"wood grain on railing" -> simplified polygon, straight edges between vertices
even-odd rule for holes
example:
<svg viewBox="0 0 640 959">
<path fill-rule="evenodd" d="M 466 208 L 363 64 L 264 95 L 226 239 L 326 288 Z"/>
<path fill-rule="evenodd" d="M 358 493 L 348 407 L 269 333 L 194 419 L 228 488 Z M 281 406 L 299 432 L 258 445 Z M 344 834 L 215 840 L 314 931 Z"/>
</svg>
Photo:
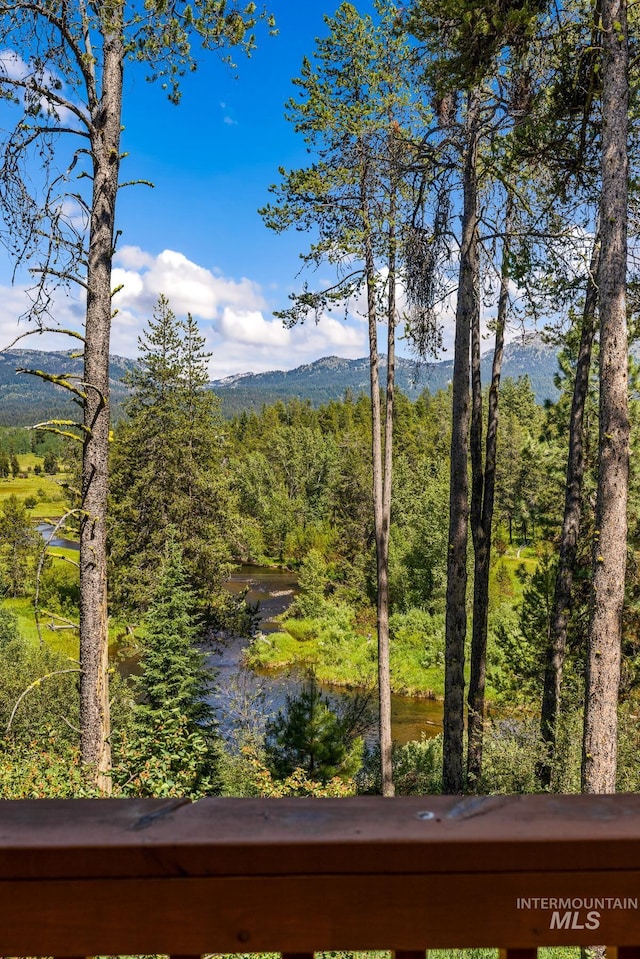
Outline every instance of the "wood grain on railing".
<svg viewBox="0 0 640 959">
<path fill-rule="evenodd" d="M 420 959 L 427 948 L 508 947 L 508 959 L 533 959 L 537 946 L 613 943 L 620 947 L 618 959 L 640 959 L 640 796 L 527 796 L 460 799 L 456 797 L 250 800 L 206 799 L 192 805 L 176 800 L 105 800 L 0 802 L 0 956 L 52 956 L 163 954 L 193 957 L 213 952 L 274 952 L 309 957 L 313 950 L 396 950 L 397 959 Z"/>
</svg>

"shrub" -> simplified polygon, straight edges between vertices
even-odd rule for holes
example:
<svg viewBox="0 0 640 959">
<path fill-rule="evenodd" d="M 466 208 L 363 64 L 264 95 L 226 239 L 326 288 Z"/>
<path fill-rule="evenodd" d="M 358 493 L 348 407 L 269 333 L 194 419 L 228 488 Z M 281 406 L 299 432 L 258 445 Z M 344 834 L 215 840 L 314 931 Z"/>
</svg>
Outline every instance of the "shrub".
<svg viewBox="0 0 640 959">
<path fill-rule="evenodd" d="M 420 740 L 412 741 L 403 745 L 394 744 L 392 754 L 394 786 L 397 795 L 433 795 L 442 793 L 442 735 L 427 739 L 423 734 Z M 377 794 L 381 793 L 380 758 L 379 746 L 377 745 L 367 752 L 362 770 L 357 778 L 358 792 L 368 794 Z"/>
<path fill-rule="evenodd" d="M 40 578 L 40 602 L 42 606 L 48 607 L 54 611 L 71 615 L 78 609 L 80 598 L 79 571 L 75 566 L 65 563 L 58 562 L 47 565 Z"/>
<path fill-rule="evenodd" d="M 298 580 L 300 591 L 290 606 L 291 615 L 303 618 L 312 618 L 322 616 L 325 608 L 325 592 L 328 582 L 328 576 L 327 565 L 321 553 L 316 549 L 310 549 L 301 566 Z"/>
</svg>

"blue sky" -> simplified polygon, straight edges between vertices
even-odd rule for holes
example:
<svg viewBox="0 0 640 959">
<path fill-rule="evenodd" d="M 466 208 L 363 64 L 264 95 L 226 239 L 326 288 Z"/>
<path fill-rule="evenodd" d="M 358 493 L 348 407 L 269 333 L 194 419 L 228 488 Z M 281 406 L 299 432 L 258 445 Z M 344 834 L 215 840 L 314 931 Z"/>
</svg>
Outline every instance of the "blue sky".
<svg viewBox="0 0 640 959">
<path fill-rule="evenodd" d="M 120 310 L 113 323 L 112 352 L 130 356 L 136 355 L 137 338 L 160 292 L 168 296 L 176 313 L 193 312 L 213 354 L 210 366 L 212 378 L 248 371 L 291 368 L 328 354 L 359 357 L 367 353 L 366 324 L 355 308 L 347 321 L 331 317 L 286 332 L 271 311 L 286 306 L 288 293 L 298 288 L 299 252 L 306 248 L 306 238 L 295 231 L 279 236 L 267 230 L 256 210 L 269 200 L 268 187 L 278 179 L 278 167 L 302 167 L 309 159 L 304 143 L 284 117 L 284 103 L 293 92 L 292 78 L 299 74 L 303 56 L 312 54 L 317 36 L 327 32 L 322 15 L 334 13 L 336 6 L 323 0 L 273 0 L 269 7 L 277 18 L 278 36 L 269 37 L 266 28 L 258 30 L 258 46 L 249 60 L 238 53 L 236 71 L 226 66 L 214 52 L 200 58 L 198 71 L 185 79 L 181 105 L 170 105 L 159 86 L 147 83 L 139 67 L 130 65 L 125 74 L 123 150 L 130 154 L 123 163 L 122 180 L 152 180 L 154 189 L 143 186 L 127 187 L 119 195 L 118 226 L 122 232 L 115 261 L 114 282 L 124 284 L 115 302 Z M 0 309 L 0 348 L 16 335 L 16 317 L 23 309 L 24 294 L 20 283 L 9 291 L 7 258 L 0 265 L 3 305 Z M 61 297 L 56 301 L 57 319 L 64 325 L 78 316 L 80 305 Z M 21 341 L 20 346 L 68 348 L 67 341 L 35 336 Z"/>
</svg>

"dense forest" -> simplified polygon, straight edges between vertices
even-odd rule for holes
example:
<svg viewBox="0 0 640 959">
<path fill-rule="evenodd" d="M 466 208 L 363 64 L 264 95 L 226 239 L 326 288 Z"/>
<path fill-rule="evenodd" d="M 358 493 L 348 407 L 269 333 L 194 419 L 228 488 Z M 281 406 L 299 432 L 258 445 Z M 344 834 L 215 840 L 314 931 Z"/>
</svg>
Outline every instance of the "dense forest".
<svg viewBox="0 0 640 959">
<path fill-rule="evenodd" d="M 307 148 L 308 166 L 280 172 L 262 216 L 269 230 L 299 232 L 305 283 L 277 315 L 289 327 L 358 309 L 368 329 L 368 392 L 324 403 L 278 402 L 225 419 L 208 382 L 209 354 L 193 316 L 177 316 L 162 295 L 140 336 L 140 362 L 128 371 L 122 411 L 110 411 L 109 344 L 125 66 L 144 68 L 178 101 L 181 75 L 195 65 L 194 38 L 206 47 L 253 49 L 256 8 L 151 3 L 141 18 L 134 3 L 74 9 L 18 0 L 1 14 L 8 46 L 24 52 L 25 75 L 0 73 L 0 92 L 12 98 L 19 119 L 5 140 L 0 192 L 5 241 L 17 259 L 38 262 L 31 321 L 46 330 L 52 283 L 78 281 L 87 292 L 84 329 L 68 333 L 81 343 L 83 370 L 29 371 L 69 394 L 82 414 L 38 423 L 38 433 L 5 430 L 0 457 L 0 549 L 5 600 L 0 610 L 1 795 L 253 795 L 555 790 L 606 792 L 636 787 L 638 573 L 635 472 L 636 370 L 628 361 L 635 316 L 633 233 L 635 222 L 635 61 L 623 2 L 550 6 L 543 3 L 417 0 L 402 8 L 380 0 L 370 16 L 343 2 L 302 64 L 286 114 Z M 217 677 L 207 666 L 208 642 L 246 635 L 246 662 L 257 669 L 294 665 L 308 673 L 302 687 L 274 714 L 223 739 L 209 697 Z M 296 569 L 300 589 L 274 633 L 262 634 L 253 609 L 225 588 L 234 565 L 248 562 Z M 558 401 L 538 407 L 528 377 L 503 378 L 504 342 L 510 329 L 535 324 L 559 352 Z M 439 353 L 445 304 L 454 302 L 454 355 L 450 388 L 408 399 L 395 382 L 399 336 L 422 362 Z M 391 692 L 443 698 L 443 735 L 394 748 L 391 731 Z M 72 112 L 85 144 L 70 163 L 91 166 L 64 186 L 86 214 L 84 228 L 62 214 L 53 158 L 67 135 L 57 108 Z M 361 691 L 338 709 L 325 697 L 322 681 Z M 32 197 L 24 171 L 35 162 L 50 190 Z M 493 342 L 490 377 L 480 361 L 486 325 Z M 50 546 L 43 550 L 32 520 L 47 517 Z M 369 691 L 375 691 L 378 740 L 372 743 Z M 61 76 L 82 102 L 67 100 Z M 93 184 L 88 194 L 74 192 L 83 178 Z"/>
<path fill-rule="evenodd" d="M 317 407 L 295 399 L 223 419 L 217 397 L 207 387 L 207 353 L 192 319 L 179 320 L 163 298 L 142 337 L 141 363 L 129 376 L 130 397 L 111 439 L 109 536 L 111 639 L 114 699 L 114 790 L 119 794 L 205 793 L 342 795 L 380 789 L 377 752 L 371 745 L 373 711 L 364 694 L 376 687 L 375 542 L 371 512 L 371 402 L 364 393 Z M 84 792 L 75 754 L 76 644 L 70 624 L 77 622 L 79 586 L 71 541 L 77 537 L 73 493 L 78 466 L 74 445 L 59 437 L 16 428 L 1 431 L 0 469 L 5 476 L 0 521 L 4 589 L 2 667 L 6 795 L 64 795 Z M 570 353 L 564 352 L 557 380 L 561 395 L 557 405 L 537 406 L 527 377 L 502 382 L 486 678 L 492 718 L 487 734 L 487 765 L 475 789 L 519 791 L 540 789 L 539 770 L 545 754 L 539 723 L 562 515 L 572 379 Z M 389 576 L 392 691 L 415 696 L 444 697 L 444 682 L 451 388 L 411 400 L 397 392 Z M 253 635 L 245 654 L 247 666 L 305 671 L 307 687 L 265 723 L 246 723 L 223 743 L 206 699 L 217 679 L 205 663 L 211 635 Z M 573 791 L 579 782 L 576 726 L 584 694 L 584 633 L 588 612 L 589 555 L 585 544 L 576 563 L 576 587 L 569 628 L 560 739 L 550 787 Z M 227 574 L 240 562 L 297 570 L 300 589 L 276 632 L 261 634 L 250 609 L 225 589 Z M 622 784 L 635 786 L 633 705 L 638 685 L 635 602 L 638 586 L 632 538 L 624 642 Z M 440 736 L 394 748 L 397 791 L 441 790 L 442 741 Z M 68 548 L 52 547 L 42 567 L 43 543 L 33 533 L 33 520 L 64 512 Z M 322 694 L 320 684 L 345 686 L 363 693 L 360 705 L 336 711 Z M 593 498 L 597 420 L 592 397 L 584 496 Z M 33 599 L 38 602 L 43 644 L 33 639 Z M 119 673 L 135 653 L 141 668 L 127 681 Z"/>
</svg>

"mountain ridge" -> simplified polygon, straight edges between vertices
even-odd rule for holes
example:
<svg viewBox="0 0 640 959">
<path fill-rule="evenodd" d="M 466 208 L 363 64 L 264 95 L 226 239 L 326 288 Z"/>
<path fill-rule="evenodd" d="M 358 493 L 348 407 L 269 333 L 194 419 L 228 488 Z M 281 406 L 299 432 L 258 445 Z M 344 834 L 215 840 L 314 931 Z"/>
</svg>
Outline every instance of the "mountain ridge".
<svg viewBox="0 0 640 959">
<path fill-rule="evenodd" d="M 310 400 L 313 405 L 319 405 L 333 399 L 340 399 L 347 388 L 356 394 L 369 392 L 369 361 L 367 357 L 352 359 L 329 356 L 290 370 L 275 370 L 258 373 L 242 373 L 212 381 L 210 386 L 221 398 L 225 412 L 230 415 L 245 409 L 259 409 L 263 405 L 294 397 Z M 538 339 L 524 344 L 517 342 L 505 345 L 502 377 L 516 379 L 524 374 L 529 375 L 536 401 L 555 400 L 559 394 L 553 379 L 558 367 L 556 351 Z M 399 389 L 413 399 L 426 389 L 433 393 L 446 388 L 453 375 L 453 360 L 421 362 L 404 357 L 396 357 L 396 382 Z M 484 384 L 490 381 L 493 351 L 489 350 L 481 357 L 481 371 Z M 381 372 L 386 371 L 386 356 L 380 359 Z"/>
<path fill-rule="evenodd" d="M 245 410 L 260 409 L 263 405 L 295 398 L 309 401 L 315 406 L 342 398 L 347 389 L 356 395 L 369 392 L 369 362 L 367 357 L 348 359 L 336 356 L 327 356 L 287 371 L 275 370 L 258 373 L 247 372 L 234 374 L 212 381 L 209 385 L 220 397 L 224 414 L 230 416 Z M 69 418 L 76 410 L 69 395 L 63 388 L 34 376 L 16 374 L 16 369 L 36 369 L 53 374 L 67 373 L 82 375 L 82 360 L 71 352 L 14 349 L 0 353 L 0 425 L 26 426 L 50 418 Z M 533 342 L 506 344 L 502 376 L 515 379 L 525 374 L 529 375 L 536 400 L 540 403 L 559 395 L 552 379 L 558 367 L 555 350 L 538 340 Z M 420 363 L 405 357 L 397 357 L 396 380 L 399 389 L 414 400 L 426 389 L 433 393 L 446 388 L 452 377 L 453 359 Z M 113 411 L 116 418 L 128 391 L 123 379 L 136 365 L 134 360 L 115 355 L 111 357 L 111 393 Z M 490 382 L 492 351 L 487 351 L 481 361 L 483 382 Z M 386 356 L 380 359 L 382 380 L 386 369 Z"/>
</svg>

